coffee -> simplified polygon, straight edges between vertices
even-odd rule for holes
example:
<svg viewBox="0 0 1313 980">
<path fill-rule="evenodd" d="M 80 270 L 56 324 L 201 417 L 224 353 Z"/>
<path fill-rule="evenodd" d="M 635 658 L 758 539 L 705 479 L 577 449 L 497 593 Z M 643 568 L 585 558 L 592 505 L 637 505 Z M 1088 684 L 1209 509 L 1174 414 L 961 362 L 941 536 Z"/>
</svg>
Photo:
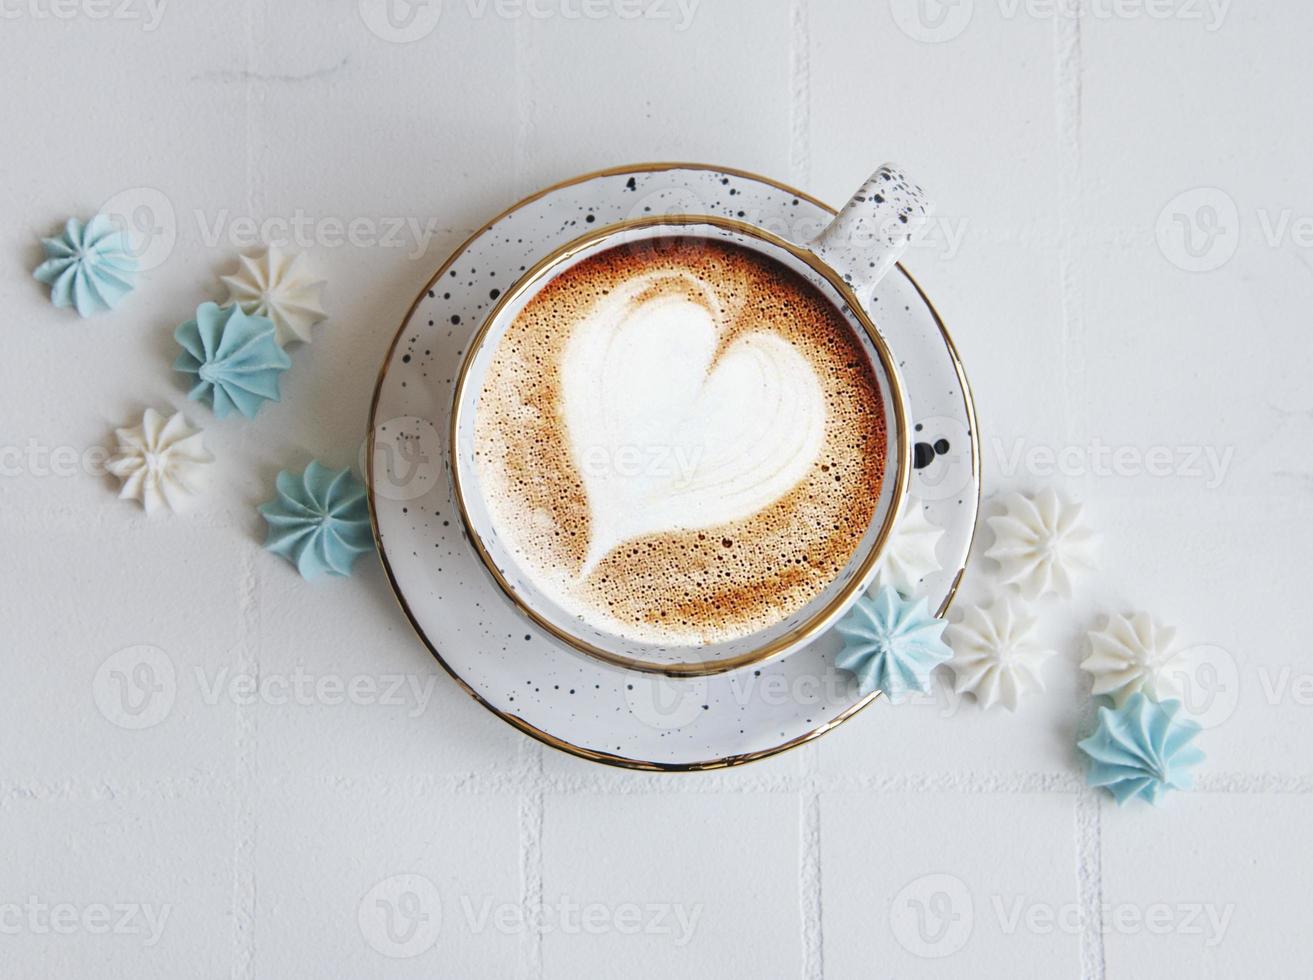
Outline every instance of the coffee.
<svg viewBox="0 0 1313 980">
<path fill-rule="evenodd" d="M 482 495 L 499 538 L 539 589 L 563 608 L 597 628 L 641 641 L 680 646 L 734 639 L 777 624 L 818 596 L 848 563 L 872 520 L 880 494 L 887 444 L 881 393 L 871 363 L 844 314 L 798 274 L 763 253 L 713 240 L 684 238 L 618 246 L 580 261 L 551 280 L 518 313 L 493 353 L 478 399 L 475 423 L 476 460 Z"/>
</svg>

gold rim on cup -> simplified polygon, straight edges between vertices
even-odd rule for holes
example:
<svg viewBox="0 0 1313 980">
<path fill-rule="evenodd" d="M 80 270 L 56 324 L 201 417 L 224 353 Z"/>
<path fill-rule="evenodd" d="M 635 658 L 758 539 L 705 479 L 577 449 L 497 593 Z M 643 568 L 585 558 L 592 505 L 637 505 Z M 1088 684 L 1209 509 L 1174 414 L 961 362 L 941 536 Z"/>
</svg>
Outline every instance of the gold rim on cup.
<svg viewBox="0 0 1313 980">
<path fill-rule="evenodd" d="M 453 489 L 462 522 L 479 557 L 501 590 L 535 625 L 576 650 L 619 667 L 676 677 L 705 676 L 759 664 L 826 631 L 868 584 L 896 522 L 910 481 L 911 460 L 910 439 L 903 386 L 894 358 L 878 329 L 841 275 L 808 249 L 749 223 L 716 216 L 684 215 L 651 216 L 622 221 L 599 228 L 557 248 L 524 273 L 499 299 L 471 339 L 454 385 L 448 441 Z M 522 599 L 490 555 L 467 510 L 457 451 L 457 442 L 470 370 L 488 335 L 506 307 L 546 279 L 563 262 L 603 240 L 613 238 L 623 241 L 625 231 L 655 227 L 695 226 L 715 226 L 786 251 L 805 264 L 834 288 L 874 347 L 891 390 L 897 446 L 891 502 L 876 537 L 850 580 L 819 610 L 795 628 L 743 654 L 718 660 L 660 663 L 623 656 L 589 642 L 554 624 Z M 886 464 L 884 479 L 891 473 Z"/>
</svg>

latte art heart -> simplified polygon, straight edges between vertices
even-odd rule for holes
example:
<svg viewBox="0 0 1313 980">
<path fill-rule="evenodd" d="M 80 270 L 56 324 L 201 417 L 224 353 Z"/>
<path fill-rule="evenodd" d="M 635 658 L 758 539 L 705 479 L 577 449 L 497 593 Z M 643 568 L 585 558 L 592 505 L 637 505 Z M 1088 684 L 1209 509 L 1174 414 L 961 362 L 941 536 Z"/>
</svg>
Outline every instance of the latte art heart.
<svg viewBox="0 0 1313 980">
<path fill-rule="evenodd" d="M 585 578 L 612 549 L 628 540 L 663 531 L 703 529 L 747 518 L 780 499 L 808 473 L 824 442 L 825 401 L 811 363 L 775 332 L 756 331 L 739 336 L 718 354 L 724 323 L 714 296 L 691 277 L 639 276 L 611 293 L 578 324 L 565 348 L 562 369 L 562 403 L 571 452 L 588 497 L 589 541 L 580 576 Z"/>
<path fill-rule="evenodd" d="M 841 574 L 870 526 L 882 485 L 887 445 L 882 396 L 868 352 L 842 312 L 802 276 L 766 255 L 725 242 L 688 238 L 617 246 L 579 260 L 538 289 L 503 330 L 483 376 L 475 413 L 473 450 L 479 496 L 514 577 L 564 616 L 608 633 L 669 648 L 735 639 L 780 623 L 820 597 Z"/>
</svg>

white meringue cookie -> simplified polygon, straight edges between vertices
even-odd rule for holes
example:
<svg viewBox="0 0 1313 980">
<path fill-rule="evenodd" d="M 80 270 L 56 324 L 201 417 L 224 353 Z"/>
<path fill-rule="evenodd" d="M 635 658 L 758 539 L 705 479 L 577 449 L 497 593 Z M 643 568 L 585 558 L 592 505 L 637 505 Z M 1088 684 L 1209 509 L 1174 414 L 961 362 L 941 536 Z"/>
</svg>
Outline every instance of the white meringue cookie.
<svg viewBox="0 0 1313 980">
<path fill-rule="evenodd" d="M 1110 695 L 1118 707 L 1124 706 L 1133 694 L 1140 692 L 1154 700 L 1179 699 L 1183 696 L 1182 652 L 1174 649 L 1176 630 L 1155 620 L 1147 613 L 1139 612 L 1130 615 L 1110 614 L 1103 628 L 1089 633 L 1091 652 L 1080 666 L 1093 676 L 1093 695 Z"/>
<path fill-rule="evenodd" d="M 202 433 L 189 427 L 181 412 L 166 419 L 152 408 L 146 408 L 139 426 L 116 429 L 117 450 L 107 462 L 106 469 L 122 481 L 120 499 L 137 499 L 149 515 L 164 506 L 177 511 L 199 487 L 206 467 L 215 459 L 204 447 Z"/>
<path fill-rule="evenodd" d="M 1072 578 L 1077 571 L 1093 569 L 1098 537 L 1080 523 L 1081 505 L 1068 500 L 1052 488 L 1045 488 L 1032 498 L 1020 493 L 1007 494 L 1002 500 L 1007 512 L 987 519 L 995 535 L 995 542 L 985 555 L 1001 564 L 1000 581 L 1016 585 L 1024 596 L 1031 599 L 1054 593 L 1070 598 Z"/>
<path fill-rule="evenodd" d="M 870 590 L 873 595 L 884 585 L 891 585 L 902 595 L 910 598 L 916 595 L 924 578 L 942 568 L 936 554 L 936 548 L 945 530 L 931 523 L 925 514 L 925 507 L 919 499 L 913 497 L 908 499 L 903 513 L 886 548 Z"/>
<path fill-rule="evenodd" d="M 235 273 L 220 277 L 229 290 L 223 305 L 238 304 L 245 313 L 269 317 L 275 324 L 277 341 L 281 347 L 292 342 L 310 342 L 312 327 L 326 318 L 321 294 L 326 282 L 312 278 L 302 267 L 303 255 L 269 247 L 264 253 L 252 256 L 239 255 L 239 268 Z"/>
<path fill-rule="evenodd" d="M 1033 636 L 1036 619 L 1006 596 L 1000 596 L 989 605 L 968 608 L 962 620 L 949 626 L 945 636 L 954 653 L 950 665 L 955 674 L 955 690 L 959 693 L 971 693 L 986 710 L 999 703 L 1014 712 L 1024 695 L 1045 690 L 1039 669 L 1056 651 L 1041 647 Z"/>
</svg>

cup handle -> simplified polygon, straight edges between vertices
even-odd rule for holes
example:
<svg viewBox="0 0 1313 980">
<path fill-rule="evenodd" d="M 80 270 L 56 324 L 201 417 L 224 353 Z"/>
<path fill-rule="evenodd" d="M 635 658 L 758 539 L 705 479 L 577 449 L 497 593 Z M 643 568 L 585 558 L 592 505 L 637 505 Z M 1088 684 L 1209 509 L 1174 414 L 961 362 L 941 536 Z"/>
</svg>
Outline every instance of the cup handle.
<svg viewBox="0 0 1313 980">
<path fill-rule="evenodd" d="M 867 180 L 825 229 L 807 245 L 812 252 L 837 271 L 860 298 L 864 298 L 874 286 L 893 266 L 906 249 L 915 233 L 926 224 L 933 208 L 921 187 L 907 179 L 900 167 L 885 163 Z"/>
</svg>

